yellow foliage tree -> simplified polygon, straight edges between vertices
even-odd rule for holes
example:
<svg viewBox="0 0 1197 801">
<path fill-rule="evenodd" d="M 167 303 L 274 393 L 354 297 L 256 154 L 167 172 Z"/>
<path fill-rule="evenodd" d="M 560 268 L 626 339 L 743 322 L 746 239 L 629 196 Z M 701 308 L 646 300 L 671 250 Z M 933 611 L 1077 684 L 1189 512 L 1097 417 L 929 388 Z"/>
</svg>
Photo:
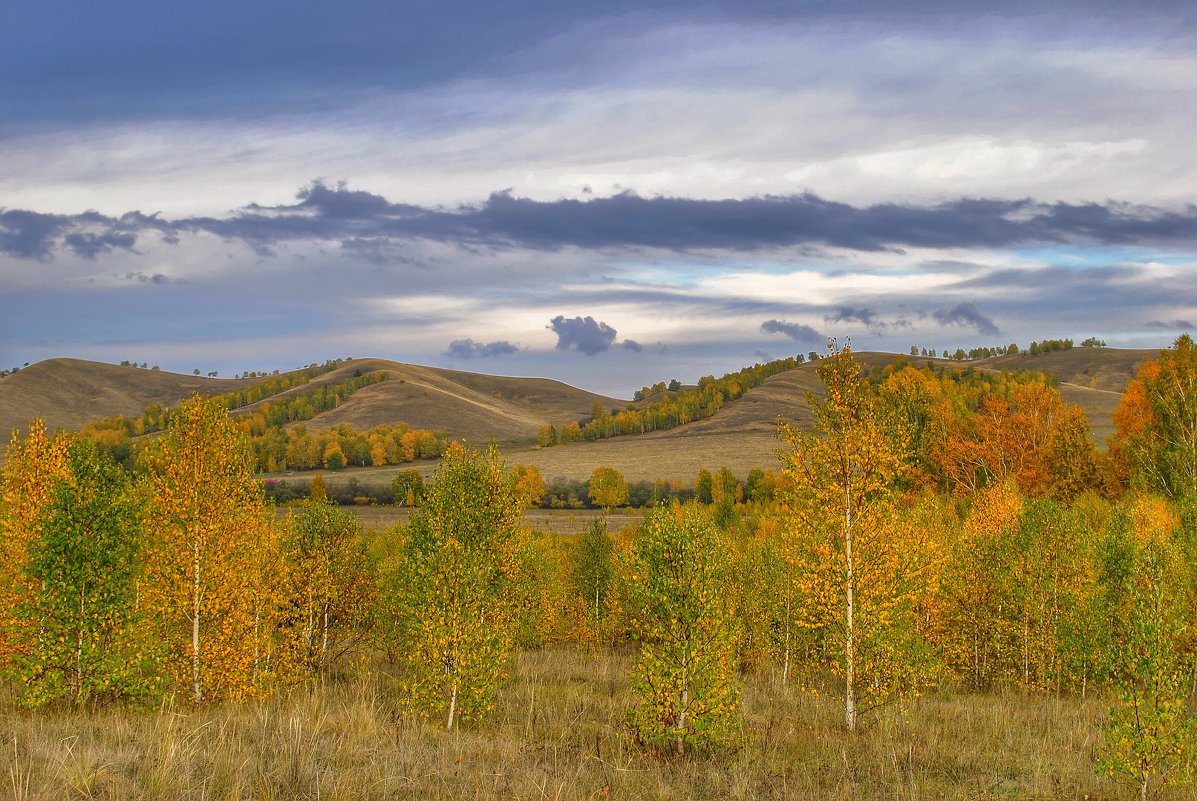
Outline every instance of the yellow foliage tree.
<svg viewBox="0 0 1197 801">
<path fill-rule="evenodd" d="M 977 493 L 944 569 L 936 630 L 948 667 L 975 689 L 985 689 L 1000 679 L 1013 678 L 1019 652 L 1018 625 L 1009 612 L 1016 604 L 1009 575 L 1013 569 L 1013 555 L 1009 546 L 1019 530 L 1025 503 L 1011 480 Z"/>
<path fill-rule="evenodd" d="M 784 476 L 789 485 L 786 501 L 789 523 L 787 556 L 802 583 L 799 621 L 825 634 L 825 665 L 844 681 L 845 726 L 855 731 L 858 715 L 858 695 L 868 694 L 870 703 L 878 703 L 903 690 L 908 681 L 882 665 L 900 663 L 904 655 L 882 653 L 899 647 L 914 597 L 920 587 L 929 557 L 916 526 L 902 525 L 894 515 L 895 483 L 905 474 L 903 428 L 884 414 L 884 408 L 863 374 L 863 367 L 847 347 L 841 350 L 832 345 L 830 357 L 820 360 L 817 372 L 826 387 L 826 398 L 807 398 L 817 420 L 813 432 L 783 425 L 781 435 L 790 450 L 782 453 Z M 858 681 L 866 671 L 868 682 Z"/>
<path fill-rule="evenodd" d="M 245 441 L 220 403 L 194 396 L 173 415 L 169 431 L 146 453 L 146 471 L 141 484 L 148 497 L 147 530 L 149 535 L 144 601 L 156 618 L 168 653 L 167 664 L 179 688 L 187 688 L 196 703 L 213 698 L 260 694 L 270 685 L 272 676 L 284 672 L 289 659 L 280 651 L 275 631 L 279 606 L 276 594 L 281 587 L 276 530 L 260 484 L 255 481 L 251 455 Z"/>
</svg>

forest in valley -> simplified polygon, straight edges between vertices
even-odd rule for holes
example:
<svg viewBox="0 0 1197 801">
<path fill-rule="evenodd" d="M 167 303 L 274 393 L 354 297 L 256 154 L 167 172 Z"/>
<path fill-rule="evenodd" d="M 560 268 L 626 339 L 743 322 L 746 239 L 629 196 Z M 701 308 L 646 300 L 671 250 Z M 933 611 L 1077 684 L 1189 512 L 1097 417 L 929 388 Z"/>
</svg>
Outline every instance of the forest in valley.
<svg viewBox="0 0 1197 801">
<path fill-rule="evenodd" d="M 364 432 L 282 428 L 385 376 L 369 375 L 279 400 L 195 396 L 178 406 L 53 434 L 36 421 L 9 445 L 0 501 L 0 667 L 5 769 L 15 798 L 87 797 L 192 798 L 586 797 L 1143 798 L 1186 792 L 1197 754 L 1197 345 L 1185 335 L 1141 367 L 1114 413 L 1115 435 L 1099 448 L 1082 413 L 1040 372 L 998 373 L 898 360 L 870 370 L 845 347 L 816 360 L 824 392 L 809 398 L 814 424 L 780 426 L 777 461 L 740 480 L 728 470 L 700 473 L 692 488 L 659 484 L 640 500 L 645 514 L 621 528 L 599 515 L 576 537 L 529 529 L 523 515 L 551 493 L 533 467 L 508 465 L 496 446 L 476 450 L 400 424 Z M 440 456 L 432 478 L 400 472 L 391 496 L 412 512 L 391 531 L 366 531 L 351 510 L 332 503 L 320 478 L 286 508 L 269 500 L 260 473 L 288 465 L 394 464 Z M 793 360 L 710 381 L 679 397 L 646 386 L 637 409 L 597 414 L 576 432 L 542 431 L 543 447 L 676 425 L 711 414 Z M 629 485 L 617 471 L 597 465 L 585 489 L 586 504 L 607 509 L 628 505 Z M 232 417 L 229 410 L 257 402 L 254 413 Z"/>
</svg>

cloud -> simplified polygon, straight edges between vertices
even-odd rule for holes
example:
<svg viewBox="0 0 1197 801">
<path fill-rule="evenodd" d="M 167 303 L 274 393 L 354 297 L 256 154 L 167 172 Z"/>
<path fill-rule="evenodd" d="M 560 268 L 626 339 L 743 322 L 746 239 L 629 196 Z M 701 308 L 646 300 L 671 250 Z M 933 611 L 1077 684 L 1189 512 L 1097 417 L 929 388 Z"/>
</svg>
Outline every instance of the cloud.
<svg viewBox="0 0 1197 801">
<path fill-rule="evenodd" d="M 381 195 L 316 180 L 298 192 L 297 203 L 274 206 L 249 205 L 222 217 L 188 217 L 170 220 L 133 211 L 114 219 L 94 212 L 65 216 L 18 210 L 0 211 L 0 250 L 20 258 L 45 259 L 64 247 L 90 259 L 113 248 L 132 249 L 137 233 L 154 231 L 170 242 L 185 234 L 205 233 L 244 243 L 262 255 L 270 255 L 274 244 L 286 242 L 338 242 L 348 250 L 368 248 L 377 256 L 390 245 L 423 240 L 465 247 L 554 251 L 566 248 L 593 250 L 648 248 L 678 252 L 715 251 L 750 252 L 782 248 L 839 248 L 868 252 L 918 249 L 1001 248 L 1036 244 L 1197 245 L 1197 205 L 1174 211 L 1122 203 L 1046 204 L 1032 201 L 963 198 L 929 206 L 891 203 L 858 206 L 827 200 L 811 193 L 738 199 L 644 198 L 630 192 L 584 200 L 539 201 L 499 191 L 480 204 L 444 209 L 391 202 Z"/>
<path fill-rule="evenodd" d="M 643 346 L 635 340 L 627 339 L 620 343 L 620 347 L 626 350 L 639 353 L 643 351 Z"/>
<path fill-rule="evenodd" d="M 1152 321 L 1147 323 L 1145 327 L 1150 329 L 1171 331 L 1182 330 L 1191 330 L 1197 327 L 1190 321 L 1183 319 L 1177 319 L 1170 321 Z"/>
<path fill-rule="evenodd" d="M 833 312 L 824 316 L 824 320 L 829 323 L 848 322 L 859 322 L 871 328 L 885 325 L 882 321 L 878 320 L 874 311 L 867 308 L 857 308 L 847 306 L 838 308 Z"/>
<path fill-rule="evenodd" d="M 824 337 L 819 332 L 807 325 L 774 319 L 770 319 L 761 324 L 760 329 L 762 333 L 777 334 L 782 334 L 797 342 L 820 343 L 824 341 Z"/>
<path fill-rule="evenodd" d="M 558 340 L 556 347 L 559 350 L 574 350 L 589 356 L 606 351 L 614 344 L 618 332 L 606 323 L 596 321 L 592 316 L 568 318 L 559 315 L 550 321 L 549 328 L 557 334 Z"/>
<path fill-rule="evenodd" d="M 148 275 L 142 272 L 127 272 L 124 276 L 125 280 L 133 282 L 133 281 L 144 284 L 149 283 L 160 285 L 166 284 L 169 280 L 166 275 L 160 273 L 156 273 Z"/>
<path fill-rule="evenodd" d="M 446 357 L 460 359 L 485 358 L 493 358 L 519 352 L 519 347 L 505 340 L 486 343 L 476 342 L 469 338 L 452 341 L 445 352 Z"/>
<path fill-rule="evenodd" d="M 36 212 L 21 210 L 0 210 L 0 252 L 19 258 L 41 260 L 46 260 L 50 258 L 63 231 L 71 226 L 70 218 L 58 215 L 41 214 Z"/>
<path fill-rule="evenodd" d="M 932 312 L 932 317 L 942 325 L 951 325 L 974 328 L 981 334 L 989 336 L 1000 334 L 1000 330 L 992 319 L 981 313 L 974 302 L 962 302 L 952 307 Z"/>
<path fill-rule="evenodd" d="M 63 238 L 63 244 L 78 255 L 88 259 L 95 259 L 97 255 L 108 252 L 116 248 L 127 250 L 132 252 L 136 243 L 136 235 L 111 231 L 99 234 L 80 232 L 68 234 Z"/>
<path fill-rule="evenodd" d="M 772 361 L 772 358 L 770 354 L 762 349 L 755 349 L 753 353 L 754 357 L 760 362 L 765 363 Z"/>
<path fill-rule="evenodd" d="M 387 211 L 391 205 L 384 197 L 364 191 L 348 189 L 346 181 L 341 181 L 331 188 L 318 179 L 299 191 L 296 196 L 300 201 L 298 208 L 311 209 L 321 216 L 338 219 L 363 219 L 372 217 Z"/>
</svg>

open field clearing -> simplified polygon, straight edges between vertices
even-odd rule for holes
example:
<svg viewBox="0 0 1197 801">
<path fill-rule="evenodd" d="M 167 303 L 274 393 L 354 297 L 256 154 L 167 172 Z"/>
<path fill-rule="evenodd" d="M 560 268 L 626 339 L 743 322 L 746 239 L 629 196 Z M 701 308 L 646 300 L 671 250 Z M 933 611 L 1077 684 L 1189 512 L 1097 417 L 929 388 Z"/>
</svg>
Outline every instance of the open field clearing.
<svg viewBox="0 0 1197 801">
<path fill-rule="evenodd" d="M 861 733 L 844 733 L 839 702 L 779 686 L 771 672 L 746 677 L 741 722 L 726 749 L 682 759 L 657 757 L 635 744 L 623 722 L 631 701 L 626 675 L 632 659 L 628 651 L 598 653 L 562 648 L 520 654 L 490 722 L 446 733 L 440 723 L 407 716 L 397 703 L 399 676 L 388 675 L 297 690 L 275 700 L 195 708 L 182 703 L 142 712 L 113 708 L 84 711 L 22 712 L 8 706 L 0 727 L 0 774 L 7 797 L 28 801 L 69 798 L 116 799 L 715 799 L 1043 799 L 1130 798 L 1130 791 L 1092 774 L 1092 753 L 1100 738 L 1103 701 L 1038 695 L 936 695 L 916 701 L 906 714 L 891 709 L 867 720 Z M 1168 797 L 1197 798 L 1189 789 Z"/>
<path fill-rule="evenodd" d="M 579 533 L 587 527 L 592 520 L 605 516 L 609 530 L 618 531 L 626 525 L 638 522 L 644 517 L 641 510 L 622 509 L 605 513 L 601 510 L 580 509 L 576 510 L 557 510 L 529 509 L 524 512 L 524 522 L 534 530 L 556 534 L 571 535 Z M 369 506 L 349 506 L 344 509 L 353 513 L 361 522 L 364 528 L 380 534 L 399 524 L 406 524 L 411 515 L 412 508 L 384 505 Z M 277 515 L 284 516 L 289 512 L 285 506 L 277 510 Z"/>
</svg>

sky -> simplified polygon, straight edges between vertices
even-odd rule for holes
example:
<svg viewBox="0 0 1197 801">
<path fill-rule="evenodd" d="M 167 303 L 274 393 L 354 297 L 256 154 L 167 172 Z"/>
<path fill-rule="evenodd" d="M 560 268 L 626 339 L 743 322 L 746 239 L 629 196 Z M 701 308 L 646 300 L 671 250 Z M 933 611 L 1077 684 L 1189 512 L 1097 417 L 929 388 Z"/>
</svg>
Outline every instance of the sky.
<svg viewBox="0 0 1197 801">
<path fill-rule="evenodd" d="M 950 349 L 1093 336 L 1115 347 L 1165 347 L 1197 322 L 1197 11 L 1193 2 L 763 2 L 453 2 L 208 0 L 199 2 L 8 0 L 0 5 L 0 369 L 57 356 L 153 364 L 179 372 L 284 370 L 332 358 L 372 356 L 487 373 L 547 377 L 623 398 L 656 381 L 730 372 L 751 363 L 824 349 L 830 336 L 859 350 Z"/>
</svg>

